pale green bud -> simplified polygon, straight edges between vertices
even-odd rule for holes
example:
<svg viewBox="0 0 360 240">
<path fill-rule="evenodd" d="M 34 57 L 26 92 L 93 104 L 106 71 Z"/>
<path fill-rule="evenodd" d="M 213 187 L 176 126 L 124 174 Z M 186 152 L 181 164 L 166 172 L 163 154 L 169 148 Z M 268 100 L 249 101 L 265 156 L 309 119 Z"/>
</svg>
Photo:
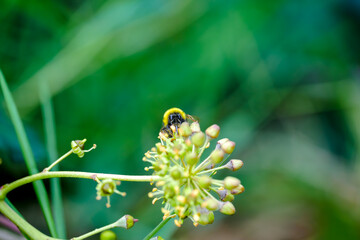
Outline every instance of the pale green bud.
<svg viewBox="0 0 360 240">
<path fill-rule="evenodd" d="M 208 176 L 204 175 L 198 178 L 198 183 L 202 188 L 207 189 L 211 186 L 211 183 L 212 179 Z"/>
<path fill-rule="evenodd" d="M 230 154 L 232 153 L 235 147 L 235 143 L 232 141 L 226 141 L 225 143 L 221 144 L 221 147 L 225 153 Z"/>
<path fill-rule="evenodd" d="M 196 147 L 200 147 L 204 144 L 205 140 L 205 134 L 202 132 L 198 132 L 196 133 L 191 137 L 191 141 Z"/>
<path fill-rule="evenodd" d="M 207 209 L 211 211 L 213 211 L 217 210 L 219 206 L 219 202 L 216 200 L 212 198 L 208 198 L 210 199 L 205 200 L 202 204 L 201 206 L 206 208 Z"/>
<path fill-rule="evenodd" d="M 179 130 L 179 132 L 180 136 L 185 137 L 187 137 L 191 135 L 192 133 L 192 131 L 188 122 L 183 122 L 180 127 Z"/>
<path fill-rule="evenodd" d="M 174 167 L 170 170 L 170 174 L 173 179 L 176 180 L 181 178 L 182 174 L 181 170 L 176 167 Z"/>
<path fill-rule="evenodd" d="M 206 135 L 213 139 L 218 137 L 218 136 L 220 132 L 220 127 L 217 125 L 215 124 L 206 129 L 205 134 L 206 132 Z"/>
<path fill-rule="evenodd" d="M 226 202 L 222 204 L 221 203 L 220 212 L 227 215 L 231 215 L 235 214 L 236 211 L 234 205 L 230 202 Z"/>
<path fill-rule="evenodd" d="M 198 222 L 202 225 L 212 224 L 214 221 L 214 213 L 211 211 L 206 213 L 201 213 L 200 216 L 200 218 Z"/>
<path fill-rule="evenodd" d="M 103 232 L 100 235 L 100 240 L 116 240 L 117 238 L 116 234 L 112 231 L 111 230 L 107 230 Z"/>
<path fill-rule="evenodd" d="M 193 133 L 194 132 L 200 132 L 201 130 L 200 131 L 200 126 L 198 122 L 193 122 L 190 126 L 190 127 Z"/>
<path fill-rule="evenodd" d="M 224 179 L 224 187 L 229 190 L 231 190 L 239 186 L 240 184 L 240 180 L 234 177 L 229 176 Z"/>
<path fill-rule="evenodd" d="M 197 164 L 198 160 L 199 160 L 197 154 L 195 152 L 191 152 L 189 153 L 185 156 L 185 160 L 189 165 L 193 165 Z"/>
<path fill-rule="evenodd" d="M 238 170 L 243 166 L 243 162 L 241 160 L 235 159 L 233 159 L 229 161 L 225 166 L 227 168 L 233 171 L 237 171 Z"/>
<path fill-rule="evenodd" d="M 240 185 L 233 189 L 231 191 L 232 194 L 235 195 L 242 194 L 240 193 L 244 192 L 245 189 L 243 185 L 240 184 Z"/>
<path fill-rule="evenodd" d="M 223 159 L 224 157 L 224 153 L 223 151 L 219 149 L 215 149 L 211 154 L 210 158 L 212 163 L 216 164 L 220 163 Z"/>
</svg>

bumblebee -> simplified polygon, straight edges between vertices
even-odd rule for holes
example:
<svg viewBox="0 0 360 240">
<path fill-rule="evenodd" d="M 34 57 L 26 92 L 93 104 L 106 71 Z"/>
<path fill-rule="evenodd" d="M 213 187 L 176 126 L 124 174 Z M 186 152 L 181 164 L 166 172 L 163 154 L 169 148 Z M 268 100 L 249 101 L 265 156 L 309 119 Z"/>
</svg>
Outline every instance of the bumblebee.
<svg viewBox="0 0 360 240">
<path fill-rule="evenodd" d="M 196 121 L 193 116 L 186 114 L 185 113 L 185 112 L 178 108 L 170 108 L 164 113 L 163 120 L 163 126 L 160 131 L 162 133 L 167 137 L 169 138 L 173 137 L 173 132 L 172 128 L 175 128 L 176 133 L 177 132 L 180 125 L 184 122 L 189 120 Z"/>
</svg>

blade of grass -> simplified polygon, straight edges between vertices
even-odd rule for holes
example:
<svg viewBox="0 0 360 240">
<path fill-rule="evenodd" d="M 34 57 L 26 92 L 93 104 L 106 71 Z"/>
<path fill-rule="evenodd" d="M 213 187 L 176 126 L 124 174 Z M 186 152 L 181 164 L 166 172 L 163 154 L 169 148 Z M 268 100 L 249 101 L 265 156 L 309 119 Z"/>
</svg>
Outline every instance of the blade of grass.
<svg viewBox="0 0 360 240">
<path fill-rule="evenodd" d="M 45 136 L 48 155 L 48 161 L 50 166 L 58 157 L 58 154 L 56 146 L 56 133 L 53 106 L 46 82 L 42 81 L 39 86 L 40 90 L 40 96 L 41 102 L 42 112 L 44 123 Z M 66 238 L 66 229 L 64 217 L 64 212 L 62 200 L 62 195 L 59 178 L 50 179 L 51 198 L 55 223 L 56 230 L 60 238 Z M 53 168 L 54 172 L 58 170 L 58 164 Z"/>
<path fill-rule="evenodd" d="M 31 148 L 28 140 L 16 106 L 10 91 L 8 87 L 2 72 L 0 68 L 0 84 L 4 97 L 6 105 L 8 109 L 11 120 L 14 126 L 17 137 L 23 154 L 26 165 L 30 174 L 34 174 L 38 173 L 38 171 Z M 55 226 L 51 211 L 48 196 L 45 187 L 44 183 L 41 181 L 37 181 L 33 183 L 34 189 L 42 210 L 49 229 L 52 236 L 57 237 Z"/>
</svg>

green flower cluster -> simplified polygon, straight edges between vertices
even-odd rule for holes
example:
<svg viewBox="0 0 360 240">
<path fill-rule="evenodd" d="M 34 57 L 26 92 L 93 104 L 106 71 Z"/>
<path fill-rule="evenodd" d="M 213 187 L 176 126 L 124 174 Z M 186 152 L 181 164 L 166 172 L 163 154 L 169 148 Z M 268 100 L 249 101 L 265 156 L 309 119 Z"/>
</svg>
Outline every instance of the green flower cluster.
<svg viewBox="0 0 360 240">
<path fill-rule="evenodd" d="M 194 121 L 190 126 L 188 122 L 183 122 L 178 131 L 173 127 L 173 138 L 168 138 L 160 132 L 159 136 L 160 140 L 151 150 L 145 153 L 144 161 L 151 163 L 151 166 L 144 169 L 147 171 L 151 169 L 154 171 L 153 175 L 161 177 L 156 182 L 156 187 L 148 194 L 153 200 L 153 204 L 158 200 L 162 199 L 164 206 L 162 210 L 165 219 L 169 217 L 178 217 L 174 222 L 179 228 L 183 223 L 184 219 L 188 217 L 192 220 L 195 226 L 211 224 L 214 220 L 214 215 L 213 211 L 219 210 L 223 214 L 231 215 L 235 213 L 235 207 L 231 202 L 234 198 L 234 196 L 243 192 L 244 188 L 237 178 L 229 176 L 222 180 L 213 179 L 213 176 L 217 171 L 225 168 L 235 171 L 241 168 L 243 164 L 242 160 L 232 159 L 224 165 L 223 164 L 235 148 L 235 143 L 225 138 L 218 141 L 215 148 L 209 156 L 202 161 L 201 158 L 204 150 L 210 146 L 210 140 L 217 138 L 221 128 L 217 125 L 213 125 L 206 129 L 205 133 L 201 131 L 199 123 Z M 213 196 L 214 192 L 218 197 Z"/>
</svg>

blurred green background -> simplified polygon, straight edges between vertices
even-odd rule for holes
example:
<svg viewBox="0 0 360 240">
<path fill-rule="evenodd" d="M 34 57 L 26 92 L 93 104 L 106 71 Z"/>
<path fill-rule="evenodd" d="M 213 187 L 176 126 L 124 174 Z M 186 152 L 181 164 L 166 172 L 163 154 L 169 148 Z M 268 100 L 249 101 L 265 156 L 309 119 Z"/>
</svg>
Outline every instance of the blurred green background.
<svg viewBox="0 0 360 240">
<path fill-rule="evenodd" d="M 148 165 L 141 161 L 142 155 L 156 143 L 163 113 L 170 107 L 179 107 L 189 114 L 198 116 L 203 130 L 215 122 L 221 127 L 220 137 L 226 137 L 236 142 L 237 146 L 232 157 L 244 160 L 244 167 L 233 175 L 241 179 L 246 191 L 235 199 L 236 215 L 226 217 L 216 212 L 214 225 L 194 228 L 189 220 L 180 230 L 170 222 L 159 234 L 166 239 L 216 239 L 271 240 L 288 239 L 360 239 L 360 158 L 360 2 L 356 0 L 301 1 L 265 0 L 167 0 L 106 0 L 63 0 L 41 1 L 2 0 L 0 4 L 0 65 L 12 91 L 26 128 L 39 168 L 47 167 L 47 161 L 40 93 L 43 87 L 53 97 L 58 153 L 63 154 L 69 150 L 71 140 L 87 138 L 89 147 L 95 142 L 99 147 L 82 159 L 72 155 L 61 164 L 60 169 L 125 174 L 145 174 L 144 167 Z M 130 230 L 115 230 L 120 239 L 141 239 L 161 221 L 160 203 L 152 204 L 146 193 L 152 188 L 146 183 L 122 183 L 120 190 L 128 192 L 127 197 L 112 197 L 110 210 L 105 207 L 105 200 L 96 201 L 95 183 L 90 180 L 61 180 L 68 236 L 72 237 L 109 223 L 126 213 L 141 220 Z M 18 143 L 1 94 L 0 123 L 0 185 L 28 175 Z M 31 223 L 46 233 L 47 229 L 31 185 L 26 185 L 8 196 Z"/>
</svg>

